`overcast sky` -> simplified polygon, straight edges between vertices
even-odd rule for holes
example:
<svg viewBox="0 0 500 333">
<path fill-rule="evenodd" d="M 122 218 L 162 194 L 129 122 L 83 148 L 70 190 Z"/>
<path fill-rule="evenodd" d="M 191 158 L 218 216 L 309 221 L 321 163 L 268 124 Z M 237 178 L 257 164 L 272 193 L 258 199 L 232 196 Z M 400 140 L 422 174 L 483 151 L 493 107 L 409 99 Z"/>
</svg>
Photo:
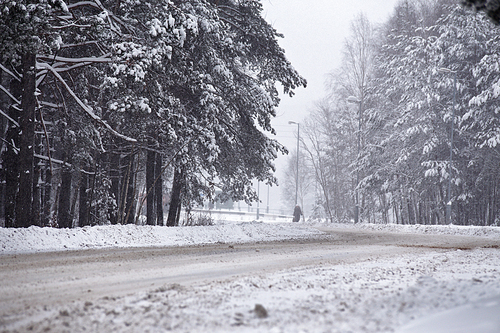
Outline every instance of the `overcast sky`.
<svg viewBox="0 0 500 333">
<path fill-rule="evenodd" d="M 277 31 L 286 35 L 279 42 L 287 57 L 295 68 L 308 82 L 307 88 L 300 88 L 295 91 L 296 95 L 292 98 L 284 96 L 278 109 L 278 115 L 272 123 L 278 133 L 276 138 L 290 149 L 296 148 L 296 125 L 288 125 L 289 120 L 300 122 L 305 118 L 313 107 L 315 102 L 323 98 L 326 93 L 324 87 L 327 73 L 340 66 L 342 48 L 345 38 L 349 36 L 350 28 L 350 22 L 360 13 L 364 13 L 373 24 L 384 23 L 392 12 L 398 0 L 348 0 L 262 0 L 264 8 L 263 16 Z M 283 171 L 287 157 L 280 157 L 276 162 L 278 179 L 283 177 Z M 281 194 L 280 189 L 271 189 L 271 198 L 275 198 Z M 271 209 L 279 207 L 279 200 L 271 200 Z M 261 199 L 265 206 L 267 202 L 267 190 Z"/>
<path fill-rule="evenodd" d="M 287 57 L 302 76 L 308 80 L 308 87 L 297 89 L 294 98 L 283 97 L 278 112 L 278 116 L 273 123 L 280 132 L 287 132 L 282 126 L 288 124 L 288 120 L 300 121 L 308 114 L 314 103 L 324 97 L 326 93 L 324 87 L 327 73 L 340 66 L 342 48 L 345 38 L 349 36 L 350 30 L 350 22 L 360 13 L 364 13 L 372 23 L 384 23 L 392 12 L 397 0 L 348 0 L 262 0 L 264 8 L 263 16 L 277 31 L 282 33 L 286 36 L 278 42 L 284 49 Z"/>
</svg>

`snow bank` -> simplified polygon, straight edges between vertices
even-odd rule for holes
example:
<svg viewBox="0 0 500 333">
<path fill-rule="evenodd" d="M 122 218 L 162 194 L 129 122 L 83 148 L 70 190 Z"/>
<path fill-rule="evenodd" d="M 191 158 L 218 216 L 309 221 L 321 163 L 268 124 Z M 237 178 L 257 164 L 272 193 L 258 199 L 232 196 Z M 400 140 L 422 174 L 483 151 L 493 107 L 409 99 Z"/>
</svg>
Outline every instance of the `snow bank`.
<svg viewBox="0 0 500 333">
<path fill-rule="evenodd" d="M 390 232 L 428 234 L 443 234 L 469 236 L 478 236 L 496 239 L 500 239 L 500 227 L 492 227 L 444 225 L 406 225 L 384 224 L 324 224 L 316 222 L 296 223 L 281 222 L 269 220 L 264 222 L 252 221 L 231 221 L 232 217 L 220 218 L 216 225 L 208 226 L 182 227 L 144 226 L 128 225 L 114 225 L 64 229 L 32 227 L 26 228 L 0 228 L 0 254 L 87 249 L 88 248 L 117 247 L 179 246 L 216 243 L 237 243 L 267 241 L 301 238 L 321 234 L 315 227 L 320 226 L 326 226 L 332 228 L 357 229 Z"/>
<path fill-rule="evenodd" d="M 500 329 L 500 295 L 492 298 L 488 298 L 444 311 L 413 321 L 397 330 L 397 333 L 468 333 L 472 332 L 489 333 L 498 333 Z"/>
<path fill-rule="evenodd" d="M 0 254 L 46 251 L 74 250 L 90 248 L 115 247 L 179 246 L 215 243 L 236 243 L 279 240 L 301 238 L 322 233 L 311 227 L 298 224 L 286 223 L 242 222 L 222 223 L 211 226 L 175 227 L 122 225 L 117 225 L 86 227 L 70 229 L 43 228 L 34 226 L 27 228 L 0 228 Z"/>
<path fill-rule="evenodd" d="M 500 239 L 500 227 L 492 226 L 462 226 L 450 224 L 451 225 L 411 225 L 389 224 L 357 223 L 359 224 L 337 223 L 332 224 L 330 223 L 324 223 L 316 221 L 310 221 L 305 224 L 312 226 L 337 227 L 344 229 L 357 229 L 390 232 L 426 234 L 445 234 L 450 235 L 473 236 L 485 237 L 497 239 Z"/>
</svg>

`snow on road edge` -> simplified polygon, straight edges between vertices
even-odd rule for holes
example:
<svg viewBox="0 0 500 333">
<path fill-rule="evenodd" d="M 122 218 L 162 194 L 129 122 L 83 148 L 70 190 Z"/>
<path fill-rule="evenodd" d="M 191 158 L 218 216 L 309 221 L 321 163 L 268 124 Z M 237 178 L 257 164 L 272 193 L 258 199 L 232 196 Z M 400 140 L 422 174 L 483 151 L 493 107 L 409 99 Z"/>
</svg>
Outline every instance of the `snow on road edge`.
<svg viewBox="0 0 500 333">
<path fill-rule="evenodd" d="M 405 233 L 428 234 L 442 234 L 485 237 L 496 239 L 500 239 L 500 228 L 493 226 L 485 227 L 479 226 L 433 225 L 407 225 L 362 223 L 358 224 L 333 224 L 314 221 L 303 223 L 274 222 L 270 223 L 254 221 L 244 222 L 227 221 L 223 220 L 212 226 L 180 227 L 121 225 L 95 226 L 70 229 L 44 228 L 34 226 L 27 228 L 0 228 L 0 254 L 28 253 L 32 252 L 74 250 L 93 248 L 118 247 L 177 246 L 218 243 L 236 243 L 283 240 L 308 237 L 321 234 L 315 227 L 324 227 Z"/>
<path fill-rule="evenodd" d="M 92 248 L 119 247 L 177 246 L 217 243 L 238 243 L 264 241 L 270 241 L 300 238 L 321 234 L 322 232 L 312 227 L 298 224 L 284 223 L 267 223 L 253 222 L 222 223 L 210 226 L 180 227 L 147 226 L 125 225 L 115 225 L 86 227 L 69 229 L 43 228 L 34 226 L 27 228 L 0 228 L 0 254 L 28 253 L 32 252 L 49 251 L 76 250 Z"/>
<path fill-rule="evenodd" d="M 473 236 L 493 238 L 500 239 L 500 227 L 494 226 L 465 226 L 449 224 L 451 225 L 419 225 L 383 224 L 366 223 L 352 224 L 336 224 L 312 222 L 307 225 L 340 227 L 344 229 L 350 228 L 368 230 L 390 232 L 406 233 L 429 234 L 443 234 L 450 235 Z"/>
</svg>

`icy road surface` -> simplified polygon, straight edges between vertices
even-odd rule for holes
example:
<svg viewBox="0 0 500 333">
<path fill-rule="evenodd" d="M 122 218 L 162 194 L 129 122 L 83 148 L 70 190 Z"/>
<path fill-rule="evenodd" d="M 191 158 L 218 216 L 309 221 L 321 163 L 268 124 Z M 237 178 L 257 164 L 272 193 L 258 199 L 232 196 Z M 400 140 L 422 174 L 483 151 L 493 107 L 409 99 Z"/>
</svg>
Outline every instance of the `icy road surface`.
<svg viewBox="0 0 500 333">
<path fill-rule="evenodd" d="M 323 233 L 312 232 L 306 237 L 294 240 L 159 247 L 112 248 L 50 252 L 5 254 L 0 257 L 0 332 L 7 332 L 260 332 L 415 332 L 415 327 L 426 327 L 418 321 L 435 314 L 469 304 L 497 304 L 500 293 L 500 239 L 496 237 L 481 237 L 372 230 L 340 226 L 319 228 Z M 500 323 L 488 317 L 481 320 L 498 332 Z"/>
</svg>

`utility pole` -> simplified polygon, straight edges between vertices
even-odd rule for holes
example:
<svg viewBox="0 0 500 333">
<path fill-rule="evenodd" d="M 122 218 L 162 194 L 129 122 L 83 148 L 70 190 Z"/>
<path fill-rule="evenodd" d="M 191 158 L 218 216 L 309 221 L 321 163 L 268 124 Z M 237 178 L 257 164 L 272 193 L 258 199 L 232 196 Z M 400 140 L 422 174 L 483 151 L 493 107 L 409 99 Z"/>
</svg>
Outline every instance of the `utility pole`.
<svg viewBox="0 0 500 333">
<path fill-rule="evenodd" d="M 260 181 L 258 181 L 258 194 L 257 209 L 256 220 L 259 220 L 260 216 L 259 208 L 260 208 Z"/>
<path fill-rule="evenodd" d="M 298 202 L 298 195 L 299 175 L 299 152 L 300 132 L 300 125 L 298 122 L 290 121 L 287 123 L 292 124 L 296 124 L 297 126 L 297 138 L 296 165 L 296 182 L 295 201 L 295 206 L 297 206 Z"/>
<path fill-rule="evenodd" d="M 266 213 L 269 214 L 269 199 L 270 187 L 268 183 L 267 188 L 267 204 Z"/>
</svg>

